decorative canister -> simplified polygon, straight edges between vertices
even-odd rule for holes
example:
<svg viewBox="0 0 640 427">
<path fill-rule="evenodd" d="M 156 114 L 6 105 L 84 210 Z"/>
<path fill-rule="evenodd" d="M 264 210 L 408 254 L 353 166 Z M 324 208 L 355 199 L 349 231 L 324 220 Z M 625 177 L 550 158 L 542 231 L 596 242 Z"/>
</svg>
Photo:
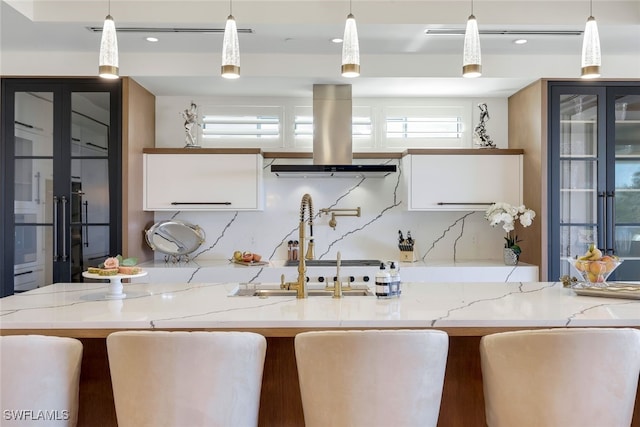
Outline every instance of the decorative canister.
<svg viewBox="0 0 640 427">
<path fill-rule="evenodd" d="M 504 248 L 503 251 L 503 256 L 505 265 L 513 265 L 513 266 L 517 265 L 519 258 L 519 254 L 516 253 L 513 249 L 509 248 Z"/>
</svg>

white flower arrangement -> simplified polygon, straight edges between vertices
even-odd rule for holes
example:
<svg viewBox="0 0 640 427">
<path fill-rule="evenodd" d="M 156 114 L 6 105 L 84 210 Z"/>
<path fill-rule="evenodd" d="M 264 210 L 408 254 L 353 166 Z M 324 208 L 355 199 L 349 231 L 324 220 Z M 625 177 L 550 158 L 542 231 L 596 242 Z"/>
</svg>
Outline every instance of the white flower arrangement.
<svg viewBox="0 0 640 427">
<path fill-rule="evenodd" d="M 507 203 L 499 202 L 491 205 L 485 212 L 485 217 L 490 223 L 494 227 L 502 223 L 502 227 L 507 234 L 506 239 L 505 248 L 511 248 L 518 256 L 521 252 L 521 248 L 517 244 L 520 240 L 514 235 L 510 234 L 515 228 L 515 223 L 518 219 L 523 228 L 531 225 L 536 213 L 532 210 L 527 208 L 523 205 L 519 206 L 513 206 Z"/>
</svg>

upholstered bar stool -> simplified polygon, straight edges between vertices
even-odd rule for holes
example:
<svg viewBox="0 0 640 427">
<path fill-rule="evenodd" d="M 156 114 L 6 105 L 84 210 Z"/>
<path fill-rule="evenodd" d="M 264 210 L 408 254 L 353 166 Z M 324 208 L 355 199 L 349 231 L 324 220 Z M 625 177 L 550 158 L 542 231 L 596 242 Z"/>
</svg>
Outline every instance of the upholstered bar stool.
<svg viewBox="0 0 640 427">
<path fill-rule="evenodd" d="M 487 335 L 481 339 L 480 350 L 487 423 L 489 427 L 531 427 L 535 426 L 556 427 L 628 427 L 631 423 L 640 369 L 640 331 L 634 329 L 590 328 L 567 328 L 510 332 Z"/>
<path fill-rule="evenodd" d="M 324 331 L 299 333 L 295 338 L 295 350 L 303 409 L 306 427 L 348 426 L 352 427 L 395 426 L 436 426 L 439 414 L 448 349 L 448 336 L 444 331 L 428 330 L 368 330 L 364 331 Z"/>
<path fill-rule="evenodd" d="M 266 348 L 266 339 L 258 334 L 247 332 L 202 332 L 124 331 L 110 334 L 107 338 L 107 346 L 114 396 L 118 427 L 205 426 L 257 426 L 262 377 Z"/>
<path fill-rule="evenodd" d="M 80 341 L 72 338 L 32 335 L 0 336 L 0 398 L 2 414 L 1 426 L 25 426 L 29 425 L 58 426 L 77 426 L 79 384 L 83 347 Z"/>
</svg>

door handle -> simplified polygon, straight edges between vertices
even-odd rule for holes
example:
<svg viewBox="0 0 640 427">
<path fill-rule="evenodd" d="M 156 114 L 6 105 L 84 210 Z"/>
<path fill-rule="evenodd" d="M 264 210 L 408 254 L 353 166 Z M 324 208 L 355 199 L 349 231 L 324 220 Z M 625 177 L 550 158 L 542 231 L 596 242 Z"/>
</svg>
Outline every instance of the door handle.
<svg viewBox="0 0 640 427">
<path fill-rule="evenodd" d="M 68 256 L 67 257 L 66 239 L 67 230 L 66 219 L 66 205 L 68 201 L 67 197 L 63 195 L 61 199 L 62 203 L 62 222 L 63 224 L 62 229 L 63 233 L 62 238 L 62 261 L 66 263 Z"/>
<path fill-rule="evenodd" d="M 34 200 L 36 204 L 40 204 L 41 200 L 40 195 L 40 189 L 41 191 L 40 184 L 41 174 L 42 173 L 38 172 L 33 176 L 36 178 L 36 196 Z"/>
<path fill-rule="evenodd" d="M 606 241 L 605 252 L 608 253 L 615 254 L 615 232 L 614 234 L 616 218 L 615 213 L 615 191 L 607 192 L 607 198 L 608 220 L 606 224 L 608 229 L 608 235 L 610 239 Z"/>
<path fill-rule="evenodd" d="M 54 262 L 58 261 L 58 204 L 59 200 L 57 196 L 53 196 L 53 260 Z"/>
<path fill-rule="evenodd" d="M 598 192 L 597 196 L 599 200 L 599 209 L 598 216 L 596 219 L 596 224 L 601 224 L 598 231 L 598 238 L 603 238 L 595 245 L 604 248 L 602 249 L 606 248 L 607 242 L 607 232 L 605 223 L 607 211 L 607 196 L 606 192 Z"/>
<path fill-rule="evenodd" d="M 85 231 L 84 234 L 85 239 L 84 246 L 87 247 L 89 246 L 88 233 L 88 201 L 84 201 L 83 203 L 85 211 L 84 224 Z"/>
</svg>

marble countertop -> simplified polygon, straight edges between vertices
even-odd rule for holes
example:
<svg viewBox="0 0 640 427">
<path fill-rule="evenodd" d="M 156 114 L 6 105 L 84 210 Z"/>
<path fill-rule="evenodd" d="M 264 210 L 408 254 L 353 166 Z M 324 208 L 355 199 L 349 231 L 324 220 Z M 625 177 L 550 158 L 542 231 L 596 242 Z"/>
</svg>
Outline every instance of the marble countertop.
<svg viewBox="0 0 640 427">
<path fill-rule="evenodd" d="M 578 295 L 558 282 L 500 283 L 402 283 L 402 297 L 395 299 L 378 299 L 374 296 L 334 299 L 329 296 L 315 296 L 300 300 L 293 297 L 228 297 L 239 283 L 186 283 L 163 284 L 133 283 L 123 285 L 128 298 L 117 300 L 105 300 L 107 283 L 60 283 L 0 299 L 0 334 L 31 332 L 84 337 L 103 337 L 118 329 L 219 329 L 256 330 L 268 336 L 290 336 L 301 330 L 328 328 L 440 328 L 454 335 L 481 335 L 499 330 L 545 327 L 640 327 L 640 300 L 613 299 Z"/>
</svg>

